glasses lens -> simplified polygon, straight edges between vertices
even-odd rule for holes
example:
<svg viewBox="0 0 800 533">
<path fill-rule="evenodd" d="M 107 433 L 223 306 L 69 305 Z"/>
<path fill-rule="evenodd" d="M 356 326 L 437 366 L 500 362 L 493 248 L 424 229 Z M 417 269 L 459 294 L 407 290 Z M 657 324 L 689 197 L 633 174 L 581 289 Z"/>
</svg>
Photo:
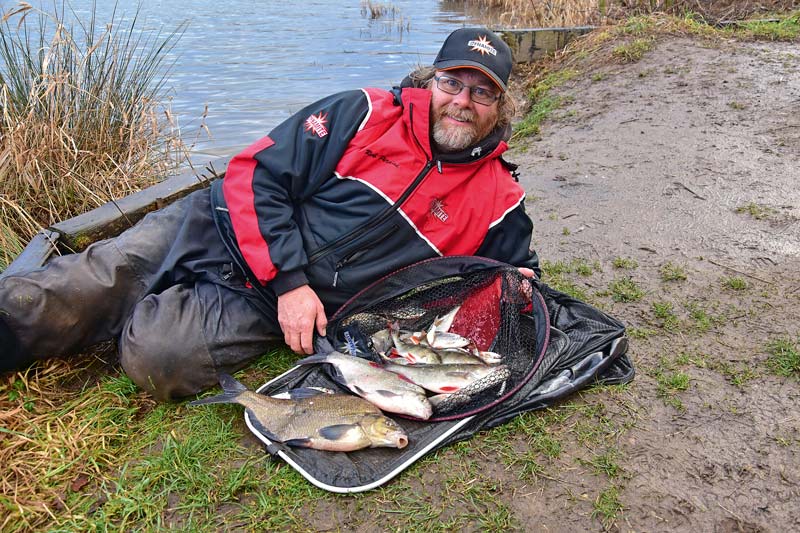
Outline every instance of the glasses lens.
<svg viewBox="0 0 800 533">
<path fill-rule="evenodd" d="M 445 76 L 435 77 L 438 88 L 444 92 L 455 95 L 460 93 L 465 87 L 469 88 L 471 100 L 482 105 L 491 105 L 500 97 L 490 90 L 479 86 L 465 86 L 464 83 L 459 80 Z"/>
<path fill-rule="evenodd" d="M 460 93 L 464 86 L 459 80 L 445 76 L 441 76 L 437 78 L 437 85 L 439 89 L 449 94 L 456 94 Z"/>
<path fill-rule="evenodd" d="M 471 99 L 477 103 L 485 105 L 491 105 L 498 98 L 496 94 L 488 90 L 481 87 L 471 87 Z"/>
</svg>

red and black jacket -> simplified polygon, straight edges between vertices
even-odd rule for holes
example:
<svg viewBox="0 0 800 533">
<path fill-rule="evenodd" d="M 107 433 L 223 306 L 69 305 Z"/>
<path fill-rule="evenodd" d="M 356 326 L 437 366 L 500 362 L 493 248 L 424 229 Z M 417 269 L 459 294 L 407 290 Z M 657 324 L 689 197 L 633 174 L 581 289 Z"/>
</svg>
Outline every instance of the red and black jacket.
<svg viewBox="0 0 800 533">
<path fill-rule="evenodd" d="M 514 181 L 500 155 L 508 148 L 498 130 L 478 144 L 458 153 L 438 154 L 432 151 L 429 130 L 430 90 L 408 88 L 391 90 L 368 89 L 338 93 L 306 107 L 231 160 L 223 181 L 214 185 L 215 210 L 223 239 L 245 265 L 253 283 L 269 287 L 278 295 L 304 284 L 311 284 L 330 313 L 359 290 L 388 273 L 415 262 L 440 255 L 478 255 L 533 269 L 539 274 L 537 253 L 529 250 L 532 224 L 524 209 L 524 190 Z"/>
</svg>

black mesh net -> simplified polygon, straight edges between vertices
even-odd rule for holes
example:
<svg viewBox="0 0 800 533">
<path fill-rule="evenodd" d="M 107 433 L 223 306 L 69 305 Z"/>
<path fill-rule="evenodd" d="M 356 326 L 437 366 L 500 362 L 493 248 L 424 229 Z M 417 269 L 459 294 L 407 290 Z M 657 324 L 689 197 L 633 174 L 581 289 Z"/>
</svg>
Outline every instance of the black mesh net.
<svg viewBox="0 0 800 533">
<path fill-rule="evenodd" d="M 426 332 L 439 317 L 455 312 L 449 331 L 471 340 L 471 350 L 495 354 L 501 358 L 485 376 L 454 392 L 433 397 L 434 413 L 430 420 L 447 420 L 475 414 L 500 402 L 522 386 L 533 374 L 541 360 L 536 320 L 531 312 L 534 298 L 541 298 L 530 282 L 515 268 L 505 265 L 443 276 L 431 281 L 430 264 L 421 263 L 396 273 L 359 294 L 341 308 L 331 320 L 329 335 L 342 352 L 380 362 L 386 346 L 380 346 L 375 342 L 376 334 L 387 337 L 390 326 L 409 332 Z"/>
</svg>

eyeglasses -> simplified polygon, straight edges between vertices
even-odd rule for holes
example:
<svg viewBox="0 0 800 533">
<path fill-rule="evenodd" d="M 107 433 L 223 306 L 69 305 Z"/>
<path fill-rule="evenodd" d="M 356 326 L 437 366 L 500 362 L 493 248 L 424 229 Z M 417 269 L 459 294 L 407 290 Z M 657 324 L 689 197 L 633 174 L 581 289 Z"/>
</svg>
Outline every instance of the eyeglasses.
<svg viewBox="0 0 800 533">
<path fill-rule="evenodd" d="M 490 90 L 480 86 L 473 86 L 467 85 L 457 79 L 442 75 L 444 76 L 433 76 L 438 88 L 444 92 L 453 95 L 459 94 L 464 88 L 468 88 L 470 92 L 470 99 L 476 103 L 487 106 L 492 104 L 500 98 L 500 95 Z"/>
</svg>

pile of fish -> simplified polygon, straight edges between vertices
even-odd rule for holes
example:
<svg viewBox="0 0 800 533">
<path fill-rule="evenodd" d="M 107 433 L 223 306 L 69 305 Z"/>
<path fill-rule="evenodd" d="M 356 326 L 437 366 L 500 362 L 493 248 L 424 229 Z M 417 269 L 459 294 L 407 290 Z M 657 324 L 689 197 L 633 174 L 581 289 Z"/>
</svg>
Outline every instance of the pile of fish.
<svg viewBox="0 0 800 533">
<path fill-rule="evenodd" d="M 458 306 L 444 315 L 436 318 L 426 331 L 403 331 L 396 322 L 372 335 L 365 349 L 349 336 L 338 352 L 326 339 L 320 339 L 317 346 L 318 352 L 297 362 L 301 365 L 325 363 L 331 365 L 334 380 L 356 394 L 328 394 L 315 389 L 295 389 L 284 400 L 251 392 L 229 375 L 220 374 L 224 394 L 195 401 L 189 405 L 217 403 L 238 403 L 245 406 L 255 427 L 269 439 L 289 445 L 334 451 L 348 451 L 377 446 L 402 448 L 408 444 L 408 438 L 399 425 L 382 414 L 380 410 L 426 420 L 432 416 L 434 407 L 451 398 L 453 394 L 468 387 L 471 395 L 509 378 L 510 372 L 499 354 L 481 350 L 469 339 L 449 331 L 454 318 L 459 311 Z M 381 362 L 370 359 L 371 354 L 377 354 Z"/>
<path fill-rule="evenodd" d="M 489 377 L 505 379 L 510 375 L 508 368 L 502 364 L 502 355 L 492 352 L 479 350 L 470 339 L 449 331 L 453 320 L 461 307 L 456 307 L 448 313 L 435 319 L 427 331 L 403 331 L 396 322 L 371 336 L 371 350 L 380 356 L 381 364 L 368 359 L 357 342 L 349 339 L 336 351 L 331 348 L 324 354 L 319 353 L 298 361 L 300 365 L 319 363 L 332 364 L 334 380 L 387 412 L 402 414 L 421 419 L 429 419 L 433 413 L 433 407 L 448 399 L 450 395 Z M 496 379 L 486 379 L 487 386 L 496 383 Z"/>
</svg>

